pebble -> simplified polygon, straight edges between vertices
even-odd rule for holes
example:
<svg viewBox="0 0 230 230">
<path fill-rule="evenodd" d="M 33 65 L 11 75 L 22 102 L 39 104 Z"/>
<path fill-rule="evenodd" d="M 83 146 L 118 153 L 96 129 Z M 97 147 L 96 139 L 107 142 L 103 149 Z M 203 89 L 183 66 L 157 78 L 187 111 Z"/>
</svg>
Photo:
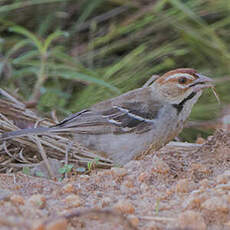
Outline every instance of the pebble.
<svg viewBox="0 0 230 230">
<path fill-rule="evenodd" d="M 142 172 L 138 177 L 137 179 L 139 183 L 140 182 L 143 183 L 143 182 L 147 182 L 149 179 L 149 174 L 145 172 Z"/>
<path fill-rule="evenodd" d="M 163 230 L 163 228 L 159 225 L 161 224 L 154 222 L 156 221 L 151 221 L 149 222 L 145 225 L 143 229 L 148 230 Z"/>
<path fill-rule="evenodd" d="M 124 168 L 128 169 L 128 171 L 132 171 L 131 172 L 136 170 L 141 167 L 141 161 L 139 160 L 132 160 L 130 161 L 126 164 L 125 164 Z"/>
<path fill-rule="evenodd" d="M 45 207 L 46 205 L 46 199 L 43 195 L 37 194 L 33 195 L 27 200 L 27 203 L 33 206 L 41 209 Z"/>
<path fill-rule="evenodd" d="M 32 225 L 31 230 L 46 230 L 44 223 L 40 221 L 34 221 Z"/>
<path fill-rule="evenodd" d="M 191 172 L 195 173 L 196 172 L 202 172 L 200 173 L 204 174 L 208 175 L 210 173 L 210 169 L 204 164 L 200 163 L 192 163 L 191 166 Z"/>
<path fill-rule="evenodd" d="M 83 181 L 87 182 L 90 178 L 90 176 L 88 175 L 80 175 L 81 181 L 82 181 L 85 182 Z"/>
<path fill-rule="evenodd" d="M 223 174 L 217 176 L 216 180 L 218 184 L 225 184 L 229 182 L 230 182 L 230 170 L 226 170 Z"/>
<path fill-rule="evenodd" d="M 222 190 L 224 189 L 219 188 L 215 188 L 213 191 L 214 191 L 216 196 L 221 197 L 219 196 L 224 196 L 225 195 L 227 191 Z"/>
<path fill-rule="evenodd" d="M 196 144 L 204 144 L 206 141 L 204 138 L 200 137 L 198 137 L 196 141 Z"/>
<path fill-rule="evenodd" d="M 136 216 L 134 215 L 130 215 L 127 217 L 130 222 L 132 226 L 137 227 L 139 223 L 139 218 Z"/>
<path fill-rule="evenodd" d="M 181 179 L 177 182 L 176 187 L 176 192 L 185 193 L 189 192 L 190 188 L 189 187 L 190 183 L 188 179 Z"/>
<path fill-rule="evenodd" d="M 67 221 L 67 220 L 63 218 L 62 218 L 55 220 L 47 224 L 45 230 L 67 230 L 67 224 L 68 226 Z"/>
<path fill-rule="evenodd" d="M 130 178 L 126 178 L 126 179 L 123 184 L 125 186 L 128 188 L 133 188 L 134 187 L 134 183 L 132 179 Z"/>
<path fill-rule="evenodd" d="M 208 179 L 204 179 L 199 182 L 200 186 L 202 186 L 204 188 L 209 188 L 210 186 L 210 181 Z"/>
<path fill-rule="evenodd" d="M 201 214 L 198 212 L 190 210 L 180 213 L 176 221 L 178 228 L 182 229 L 197 230 L 206 230 L 207 228 L 207 227 Z"/>
<path fill-rule="evenodd" d="M 123 214 L 133 214 L 135 211 L 135 209 L 133 205 L 130 201 L 126 200 L 120 200 L 114 205 L 114 209 L 122 213 Z"/>
<path fill-rule="evenodd" d="M 110 197 L 105 197 L 101 200 L 101 204 L 102 208 L 109 206 L 111 204 L 112 200 Z"/>
<path fill-rule="evenodd" d="M 230 227 L 230 221 L 227 222 L 223 224 L 226 225 L 224 226 Z"/>
<path fill-rule="evenodd" d="M 49 222 L 46 225 L 45 223 L 40 221 L 41 222 L 35 222 L 32 227 L 32 230 L 67 230 L 67 220 L 63 218 L 58 218 L 60 219 L 53 220 Z"/>
<path fill-rule="evenodd" d="M 214 212 L 215 211 L 221 212 L 225 213 L 229 211 L 229 206 L 226 200 L 225 200 L 220 197 L 213 197 L 209 199 L 207 199 L 203 204 L 202 202 L 201 208 Z"/>
<path fill-rule="evenodd" d="M 220 184 L 216 186 L 216 189 L 226 190 L 230 190 L 230 183 L 226 183 L 228 184 Z"/>
<path fill-rule="evenodd" d="M 25 201 L 23 197 L 20 195 L 14 194 L 10 196 L 10 201 L 15 205 L 24 205 Z"/>
<path fill-rule="evenodd" d="M 146 193 L 147 192 L 151 189 L 150 186 L 144 183 L 143 182 L 140 186 L 140 189 L 142 193 Z"/>
<path fill-rule="evenodd" d="M 194 194 L 192 193 L 183 203 L 183 205 L 182 205 L 184 209 L 189 209 L 200 208 L 201 204 L 207 199 L 205 194 L 194 193 Z"/>
<path fill-rule="evenodd" d="M 75 192 L 75 188 L 73 184 L 69 183 L 65 185 L 62 187 L 62 192 L 63 194 L 68 193 L 74 193 Z"/>
<path fill-rule="evenodd" d="M 124 168 L 113 167 L 112 169 L 111 167 L 111 172 L 113 177 L 116 178 L 121 178 L 127 175 L 127 173 L 128 173 L 126 169 Z"/>
<path fill-rule="evenodd" d="M 152 162 L 153 164 L 152 165 L 153 167 L 151 168 L 151 172 L 154 173 L 166 174 L 169 173 L 170 169 L 167 163 L 162 160 L 159 158 L 155 156 L 154 155 Z"/>
<path fill-rule="evenodd" d="M 82 205 L 82 201 L 80 197 L 79 196 L 74 194 L 71 194 L 67 196 L 64 200 L 64 201 L 68 206 L 69 207 L 74 208 L 78 207 Z"/>
</svg>

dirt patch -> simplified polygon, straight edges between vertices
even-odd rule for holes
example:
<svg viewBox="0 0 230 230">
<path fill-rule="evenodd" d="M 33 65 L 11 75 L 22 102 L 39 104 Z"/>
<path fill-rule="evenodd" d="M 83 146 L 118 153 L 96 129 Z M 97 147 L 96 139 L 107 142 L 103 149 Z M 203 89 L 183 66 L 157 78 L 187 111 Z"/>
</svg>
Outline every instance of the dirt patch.
<svg viewBox="0 0 230 230">
<path fill-rule="evenodd" d="M 196 229 L 200 230 L 211 229 L 230 229 L 230 134 L 219 131 L 200 148 L 184 148 L 184 146 L 167 146 L 157 153 L 148 155 L 142 159 L 130 162 L 123 168 L 101 169 L 94 170 L 88 175 L 73 175 L 67 180 L 57 182 L 40 178 L 27 176 L 21 173 L 13 174 L 1 174 L 0 179 L 0 229 L 37 229 L 51 229 L 55 230 L 62 229 L 147 229 L 159 230 L 172 229 Z"/>
</svg>

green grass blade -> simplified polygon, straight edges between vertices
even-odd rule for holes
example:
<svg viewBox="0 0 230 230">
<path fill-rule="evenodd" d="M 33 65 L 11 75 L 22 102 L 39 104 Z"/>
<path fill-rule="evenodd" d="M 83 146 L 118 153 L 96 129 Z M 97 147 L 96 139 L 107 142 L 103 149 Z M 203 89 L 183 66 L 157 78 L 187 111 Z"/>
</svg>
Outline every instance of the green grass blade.
<svg viewBox="0 0 230 230">
<path fill-rule="evenodd" d="M 69 37 L 68 36 L 70 35 L 66 32 L 62 31 L 57 31 L 53 33 L 48 36 L 44 42 L 44 45 L 42 49 L 44 54 L 46 51 L 47 53 L 48 48 L 53 41 L 61 36 Z"/>
<path fill-rule="evenodd" d="M 61 78 L 71 80 L 79 80 L 83 82 L 90 83 L 94 83 L 105 87 L 110 89 L 115 92 L 118 93 L 120 92 L 117 88 L 106 82 L 100 79 L 98 79 L 94 77 L 81 73 L 77 72 L 67 71 L 62 72 L 58 71 L 58 73 L 56 72 L 52 73 L 49 73 L 49 75 L 56 76 L 58 75 Z"/>
<path fill-rule="evenodd" d="M 26 37 L 27 38 L 31 39 L 31 42 L 32 40 L 34 44 L 38 49 L 41 54 L 43 51 L 43 45 L 41 41 L 32 33 L 26 29 L 20 26 L 13 26 L 15 27 L 11 27 L 8 29 L 12 32 L 14 32 L 22 35 Z"/>
</svg>

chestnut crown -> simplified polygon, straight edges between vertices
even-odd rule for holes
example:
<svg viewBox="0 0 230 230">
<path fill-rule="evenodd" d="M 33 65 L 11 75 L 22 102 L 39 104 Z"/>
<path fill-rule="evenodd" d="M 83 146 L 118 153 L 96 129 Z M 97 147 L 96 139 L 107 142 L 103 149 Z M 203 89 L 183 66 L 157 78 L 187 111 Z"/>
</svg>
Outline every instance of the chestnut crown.
<svg viewBox="0 0 230 230">
<path fill-rule="evenodd" d="M 162 97 L 167 101 L 173 103 L 179 103 L 189 96 L 192 93 L 197 93 L 201 94 L 203 89 L 205 88 L 212 87 L 212 79 L 205 76 L 197 72 L 196 70 L 188 68 L 183 68 L 179 69 L 176 69 L 168 72 L 164 74 L 155 81 L 150 87 L 154 88 L 154 92 Z"/>
</svg>

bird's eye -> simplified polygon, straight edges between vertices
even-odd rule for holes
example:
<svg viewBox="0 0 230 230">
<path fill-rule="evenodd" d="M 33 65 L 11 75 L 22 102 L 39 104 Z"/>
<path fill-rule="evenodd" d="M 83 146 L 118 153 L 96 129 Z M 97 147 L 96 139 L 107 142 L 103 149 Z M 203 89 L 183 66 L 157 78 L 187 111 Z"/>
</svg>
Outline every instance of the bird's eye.
<svg viewBox="0 0 230 230">
<path fill-rule="evenodd" d="M 178 79 L 178 83 L 183 84 L 185 84 L 187 82 L 187 78 L 183 77 L 182 77 Z"/>
</svg>

